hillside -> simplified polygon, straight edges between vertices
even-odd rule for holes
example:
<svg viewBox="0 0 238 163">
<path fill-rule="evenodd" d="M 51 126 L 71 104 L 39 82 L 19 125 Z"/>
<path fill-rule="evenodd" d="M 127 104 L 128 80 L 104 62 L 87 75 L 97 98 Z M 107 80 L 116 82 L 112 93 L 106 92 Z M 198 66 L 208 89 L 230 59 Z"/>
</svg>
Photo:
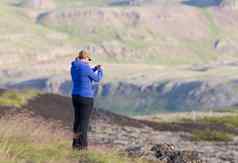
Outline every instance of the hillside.
<svg viewBox="0 0 238 163">
<path fill-rule="evenodd" d="M 235 58 L 237 50 L 234 46 L 238 37 L 236 33 L 237 21 L 236 11 L 219 8 L 203 8 L 195 7 L 181 3 L 178 1 L 173 3 L 153 2 L 147 5 L 127 7 L 113 6 L 108 5 L 107 1 L 100 1 L 92 3 L 83 1 L 70 1 L 66 2 L 61 1 L 54 2 L 56 6 L 54 10 L 40 12 L 33 21 L 37 21 L 36 28 L 41 24 L 48 30 L 58 32 L 58 34 L 69 38 L 70 40 L 57 38 L 54 40 L 67 45 L 71 39 L 76 47 L 88 47 L 94 52 L 96 52 L 95 58 L 100 61 L 120 63 L 148 63 L 168 65 L 206 63 L 213 61 Z M 15 8 L 24 13 L 37 12 L 28 8 Z M 44 36 L 55 35 L 48 33 L 44 32 Z M 41 38 L 36 39 L 40 44 Z M 33 34 L 35 32 L 28 28 Z M 56 47 L 54 44 L 49 47 Z M 229 16 L 229 20 L 224 18 Z M 176 28 L 172 25 L 176 23 Z M 24 2 L 21 6 L 28 3 Z M 37 45 L 33 47 L 38 49 Z M 42 53 L 40 50 L 37 54 Z"/>
<path fill-rule="evenodd" d="M 167 7 L 161 6 L 152 7 L 150 6 L 146 7 L 116 8 L 107 7 L 103 8 L 76 8 L 62 9 L 58 11 L 49 13 L 39 18 L 39 22 L 51 28 L 68 33 L 70 36 L 80 38 L 80 44 L 87 46 L 97 53 L 97 58 L 100 59 L 104 58 L 110 61 L 122 63 L 136 63 L 159 64 L 167 65 L 190 64 L 197 64 L 206 63 L 226 58 L 236 58 L 237 49 L 233 46 L 237 40 L 236 34 L 232 32 L 237 27 L 235 13 L 224 13 L 227 17 L 233 17 L 230 21 L 235 23 L 230 24 L 222 18 L 224 10 L 204 9 L 198 9 L 185 6 L 172 5 Z M 172 26 L 176 23 L 176 29 Z"/>
<path fill-rule="evenodd" d="M 185 1 L 179 0 L 168 1 L 162 0 L 127 1 L 93 0 L 13 0 L 2 0 L 0 4 L 1 9 L 0 30 L 3 34 L 1 38 L 0 53 L 0 87 L 7 88 L 34 88 L 43 91 L 69 95 L 71 90 L 69 71 L 70 64 L 78 49 L 87 47 L 93 54 L 94 64 L 100 63 L 104 65 L 105 77 L 99 88 L 97 106 L 120 113 L 134 115 L 151 114 L 163 111 L 171 111 L 210 110 L 229 108 L 237 105 L 237 74 L 238 62 L 237 58 L 238 50 L 237 46 L 238 36 L 238 14 L 235 0 L 189 0 Z M 120 105 L 123 100 L 125 105 Z M 117 101 L 111 105 L 111 101 Z M 105 102 L 110 105 L 104 106 Z"/>
<path fill-rule="evenodd" d="M 105 1 L 96 3 L 90 7 L 90 3 L 70 1 L 68 3 L 59 1 L 56 5 L 56 9 L 52 11 L 40 13 L 35 21 L 43 25 L 52 31 L 56 31 L 60 34 L 73 40 L 75 47 L 87 47 L 98 54 L 94 56 L 99 61 L 119 63 L 148 63 L 168 65 L 208 63 L 212 61 L 235 58 L 237 50 L 234 46 L 237 40 L 236 29 L 236 12 L 231 10 L 215 9 L 202 9 L 180 4 L 179 2 L 175 3 L 158 3 L 156 7 L 153 7 L 152 4 L 138 7 L 133 7 L 126 8 L 114 6 L 107 6 Z M 68 40 L 62 39 L 61 43 L 67 44 Z M 22 8 L 23 12 L 29 12 L 27 8 Z M 225 20 L 224 17 L 229 17 L 230 20 Z M 176 23 L 176 28 L 172 25 Z"/>
</svg>

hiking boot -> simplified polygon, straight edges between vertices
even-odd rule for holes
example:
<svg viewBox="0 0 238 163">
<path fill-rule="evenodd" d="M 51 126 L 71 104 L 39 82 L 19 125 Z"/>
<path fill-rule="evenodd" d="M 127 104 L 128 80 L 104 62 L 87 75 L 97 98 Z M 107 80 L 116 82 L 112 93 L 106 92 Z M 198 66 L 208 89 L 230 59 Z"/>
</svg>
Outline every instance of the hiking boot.
<svg viewBox="0 0 238 163">
<path fill-rule="evenodd" d="M 72 147 L 74 149 L 76 149 L 78 145 L 78 139 L 73 138 Z"/>
<path fill-rule="evenodd" d="M 88 148 L 88 146 L 83 145 L 80 139 L 73 139 L 73 141 L 72 146 L 73 150 L 81 150 L 79 151 L 83 150 L 87 150 Z"/>
<path fill-rule="evenodd" d="M 72 144 L 72 148 L 75 149 L 79 149 L 81 145 L 80 136 L 80 134 L 78 133 L 74 133 L 73 141 Z"/>
</svg>

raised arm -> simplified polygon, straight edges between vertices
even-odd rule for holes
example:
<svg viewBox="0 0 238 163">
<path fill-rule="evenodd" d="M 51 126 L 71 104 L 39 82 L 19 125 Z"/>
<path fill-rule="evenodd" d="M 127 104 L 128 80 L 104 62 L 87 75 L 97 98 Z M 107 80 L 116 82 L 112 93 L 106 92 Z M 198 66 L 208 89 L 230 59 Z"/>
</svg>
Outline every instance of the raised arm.
<svg viewBox="0 0 238 163">
<path fill-rule="evenodd" d="M 103 71 L 102 68 L 98 68 L 96 73 L 95 71 L 94 73 L 93 68 L 92 70 L 89 66 L 88 71 L 87 73 L 89 77 L 90 78 L 95 81 L 98 82 L 102 79 L 103 75 Z"/>
</svg>

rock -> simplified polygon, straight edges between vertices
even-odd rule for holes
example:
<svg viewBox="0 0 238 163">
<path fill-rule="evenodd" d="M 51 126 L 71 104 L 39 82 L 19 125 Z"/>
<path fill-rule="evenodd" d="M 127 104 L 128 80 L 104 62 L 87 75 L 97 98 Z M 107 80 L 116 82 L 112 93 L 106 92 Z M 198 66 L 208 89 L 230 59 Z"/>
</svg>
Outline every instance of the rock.
<svg viewBox="0 0 238 163">
<path fill-rule="evenodd" d="M 175 149 L 174 145 L 168 144 L 156 144 L 158 145 L 154 145 L 151 149 L 151 151 L 153 151 L 156 158 L 158 158 L 160 160 L 166 160 L 164 159 L 168 160 L 173 157 L 173 154 Z"/>
<path fill-rule="evenodd" d="M 144 147 L 141 145 L 132 145 L 125 149 L 125 150 L 128 154 L 130 156 L 134 156 L 139 157 L 143 156 L 144 152 Z"/>
<path fill-rule="evenodd" d="M 202 160 L 199 159 L 199 153 L 194 151 L 177 151 L 175 150 L 175 146 L 172 144 L 155 144 L 150 150 L 154 152 L 154 156 L 159 160 L 164 161 L 167 163 L 188 163 L 192 162 L 197 163 L 202 163 Z"/>
</svg>

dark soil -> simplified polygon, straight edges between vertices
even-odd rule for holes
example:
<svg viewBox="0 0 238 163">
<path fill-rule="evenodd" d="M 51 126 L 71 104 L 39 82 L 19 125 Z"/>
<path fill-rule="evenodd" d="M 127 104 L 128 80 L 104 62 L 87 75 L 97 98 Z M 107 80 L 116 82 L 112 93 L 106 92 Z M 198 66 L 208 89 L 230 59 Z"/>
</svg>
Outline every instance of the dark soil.
<svg viewBox="0 0 238 163">
<path fill-rule="evenodd" d="M 4 115 L 5 113 L 10 111 L 13 112 L 19 112 L 29 110 L 34 113 L 32 115 L 41 116 L 48 120 L 57 120 L 62 122 L 65 126 L 70 127 L 72 126 L 73 118 L 73 108 L 71 100 L 72 98 L 54 94 L 43 94 L 29 101 L 28 104 L 21 108 L 14 108 L 10 107 L 0 106 L 0 115 Z M 99 119 L 107 122 L 108 123 L 112 123 L 123 126 L 127 126 L 141 128 L 147 126 L 151 127 L 155 130 L 177 132 L 181 131 L 186 132 L 192 132 L 195 130 L 203 130 L 207 129 L 238 134 L 238 129 L 229 128 L 221 124 L 220 125 L 216 124 L 206 124 L 189 122 L 177 123 L 162 123 L 145 120 L 140 120 L 120 115 L 101 109 L 97 109 L 95 108 L 91 117 L 93 121 Z M 4 90 L 0 89 L 0 95 Z"/>
</svg>

